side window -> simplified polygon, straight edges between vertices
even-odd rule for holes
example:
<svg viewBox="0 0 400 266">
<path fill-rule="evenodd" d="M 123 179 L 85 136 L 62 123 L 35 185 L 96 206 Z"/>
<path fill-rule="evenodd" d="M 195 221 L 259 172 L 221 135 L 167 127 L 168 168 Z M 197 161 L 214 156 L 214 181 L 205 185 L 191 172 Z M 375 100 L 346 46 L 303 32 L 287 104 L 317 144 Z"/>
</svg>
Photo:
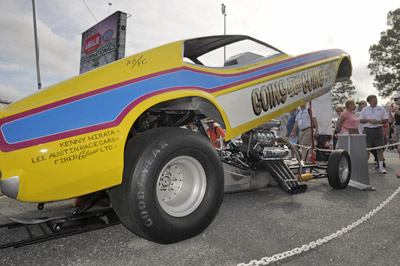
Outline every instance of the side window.
<svg viewBox="0 0 400 266">
<path fill-rule="evenodd" d="M 262 58 L 274 56 L 280 54 L 280 52 L 251 40 L 242 40 L 225 46 L 225 52 L 223 47 L 213 50 L 197 58 L 204 66 L 213 67 L 225 67 L 232 66 L 236 65 L 249 64 Z M 193 63 L 192 61 L 185 59 L 185 62 Z M 224 53 L 226 53 L 226 60 L 224 57 Z"/>
<path fill-rule="evenodd" d="M 204 66 L 213 67 L 223 67 L 224 65 L 224 48 L 222 47 L 217 49 L 216 49 L 203 55 L 198 58 L 203 64 Z"/>
</svg>

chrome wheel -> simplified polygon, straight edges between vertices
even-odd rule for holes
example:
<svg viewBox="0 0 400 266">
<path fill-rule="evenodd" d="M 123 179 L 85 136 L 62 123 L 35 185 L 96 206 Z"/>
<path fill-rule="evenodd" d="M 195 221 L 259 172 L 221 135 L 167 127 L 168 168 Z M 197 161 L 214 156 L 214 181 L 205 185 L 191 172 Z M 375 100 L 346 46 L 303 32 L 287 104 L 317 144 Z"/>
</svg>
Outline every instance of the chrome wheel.
<svg viewBox="0 0 400 266">
<path fill-rule="evenodd" d="M 168 162 L 161 171 L 157 181 L 157 196 L 158 202 L 163 210 L 168 214 L 174 217 L 184 217 L 196 210 L 202 201 L 206 190 L 206 175 L 201 163 L 192 157 L 186 156 L 179 156 Z"/>
</svg>

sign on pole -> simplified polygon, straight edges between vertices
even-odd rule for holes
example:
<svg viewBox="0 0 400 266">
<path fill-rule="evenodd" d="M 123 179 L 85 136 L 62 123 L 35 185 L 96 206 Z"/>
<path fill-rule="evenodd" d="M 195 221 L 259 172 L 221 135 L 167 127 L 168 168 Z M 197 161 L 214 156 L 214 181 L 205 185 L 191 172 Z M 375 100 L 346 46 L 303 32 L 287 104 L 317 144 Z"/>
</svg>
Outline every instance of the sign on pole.
<svg viewBox="0 0 400 266">
<path fill-rule="evenodd" d="M 126 27 L 127 15 L 121 11 L 117 11 L 92 27 L 83 33 L 82 34 L 81 56 L 80 65 L 80 74 L 84 73 L 122 58 L 124 58 L 125 54 Z"/>
</svg>

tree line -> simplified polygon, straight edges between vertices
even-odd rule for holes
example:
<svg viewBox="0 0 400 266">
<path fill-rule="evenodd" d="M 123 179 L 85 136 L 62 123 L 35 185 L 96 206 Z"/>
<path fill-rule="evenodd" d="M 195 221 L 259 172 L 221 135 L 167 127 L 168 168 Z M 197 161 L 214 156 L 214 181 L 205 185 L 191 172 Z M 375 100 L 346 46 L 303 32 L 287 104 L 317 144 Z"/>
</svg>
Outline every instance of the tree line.
<svg viewBox="0 0 400 266">
<path fill-rule="evenodd" d="M 385 98 L 390 97 L 394 94 L 399 92 L 400 88 L 400 8 L 389 12 L 387 16 L 387 24 L 390 28 L 385 31 L 381 32 L 381 37 L 378 44 L 371 45 L 369 50 L 370 56 L 370 62 L 368 66 L 371 75 L 374 75 L 374 81 L 373 85 L 377 88 L 379 95 Z"/>
</svg>

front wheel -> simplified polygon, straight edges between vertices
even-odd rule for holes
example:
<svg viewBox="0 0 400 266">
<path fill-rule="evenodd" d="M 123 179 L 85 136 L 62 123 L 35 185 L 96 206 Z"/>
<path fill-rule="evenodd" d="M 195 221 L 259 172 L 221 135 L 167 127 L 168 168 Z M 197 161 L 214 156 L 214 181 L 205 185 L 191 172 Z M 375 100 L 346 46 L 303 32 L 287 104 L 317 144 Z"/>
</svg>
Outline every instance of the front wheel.
<svg viewBox="0 0 400 266">
<path fill-rule="evenodd" d="M 337 189 L 341 189 L 346 188 L 350 180 L 351 176 L 351 162 L 350 157 L 347 151 L 341 150 L 334 150 L 330 155 L 328 159 L 327 174 L 329 183 L 333 188 Z"/>
<path fill-rule="evenodd" d="M 204 230 L 213 220 L 222 202 L 224 186 L 224 179 L 222 165 L 214 147 L 208 139 L 200 134 L 187 129 L 173 128 L 161 128 L 148 131 L 136 136 L 126 146 L 124 173 L 122 184 L 110 190 L 110 196 L 113 207 L 120 220 L 129 230 L 142 237 L 160 243 L 173 243 L 196 235 Z"/>
</svg>

